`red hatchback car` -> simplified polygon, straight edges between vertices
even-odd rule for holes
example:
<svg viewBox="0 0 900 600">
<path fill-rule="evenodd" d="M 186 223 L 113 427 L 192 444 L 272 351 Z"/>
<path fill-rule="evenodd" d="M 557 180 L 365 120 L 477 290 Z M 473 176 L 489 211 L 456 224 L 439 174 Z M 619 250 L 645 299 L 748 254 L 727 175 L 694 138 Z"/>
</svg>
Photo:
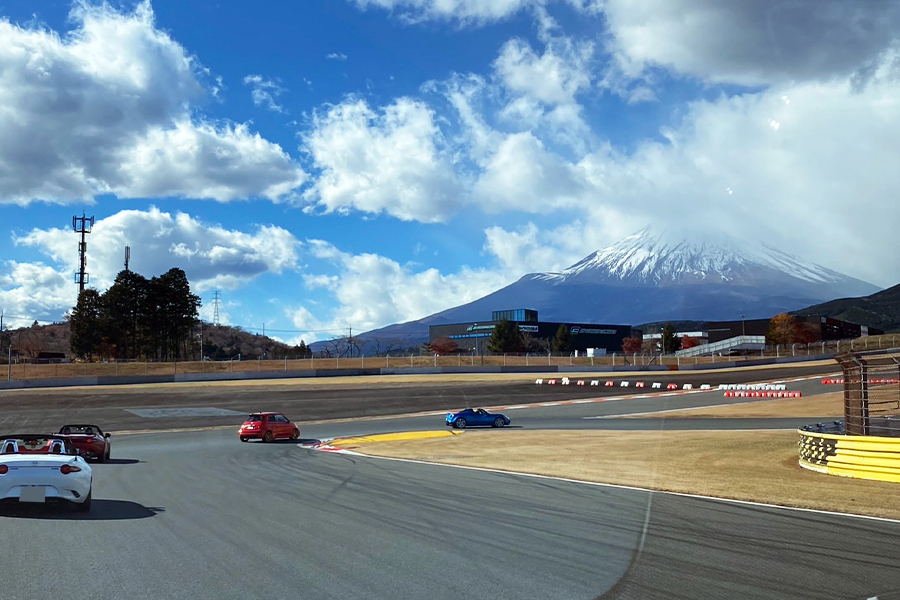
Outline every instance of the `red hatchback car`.
<svg viewBox="0 0 900 600">
<path fill-rule="evenodd" d="M 79 454 L 86 459 L 92 458 L 100 462 L 109 461 L 111 449 L 110 434 L 102 431 L 98 426 L 90 424 L 71 424 L 63 426 L 58 433 L 71 440 Z"/>
<path fill-rule="evenodd" d="M 250 439 L 260 439 L 264 442 L 270 442 L 276 439 L 288 439 L 295 440 L 299 438 L 299 428 L 285 416 L 279 413 L 271 412 L 251 413 L 239 429 L 239 437 L 242 442 L 246 442 Z"/>
</svg>

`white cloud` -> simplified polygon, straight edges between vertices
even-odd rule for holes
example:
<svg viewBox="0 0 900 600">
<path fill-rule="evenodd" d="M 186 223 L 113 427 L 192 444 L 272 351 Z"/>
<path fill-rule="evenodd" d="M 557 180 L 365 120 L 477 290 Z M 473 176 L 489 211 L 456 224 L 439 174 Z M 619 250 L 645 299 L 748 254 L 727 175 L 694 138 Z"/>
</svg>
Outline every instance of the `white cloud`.
<svg viewBox="0 0 900 600">
<path fill-rule="evenodd" d="M 346 61 L 348 58 L 346 54 L 342 53 L 330 53 L 326 55 L 327 59 L 331 60 Z"/>
<path fill-rule="evenodd" d="M 149 211 L 126 210 L 97 221 L 87 239 L 90 286 L 102 290 L 109 286 L 123 266 L 124 248 L 131 245 L 131 269 L 147 277 L 158 276 L 174 266 L 185 270 L 195 294 L 215 288 L 234 289 L 244 286 L 264 273 L 280 273 L 296 269 L 300 242 L 287 230 L 274 225 L 260 226 L 249 233 L 203 223 L 184 213 L 171 214 L 152 207 Z M 72 253 L 73 238 L 70 229 L 35 229 L 14 239 L 18 245 L 34 247 L 58 265 L 51 268 L 42 264 L 9 263 L 10 272 L 0 282 L 0 298 L 7 300 L 4 305 L 11 313 L 14 307 L 21 314 L 49 314 L 56 310 L 56 318 L 76 303 L 77 287 L 72 281 L 73 273 L 78 270 L 78 256 Z"/>
<path fill-rule="evenodd" d="M 0 107 L 0 131 L 4 131 L 0 152 L 1 202 L 25 204 L 35 200 L 60 202 L 92 200 L 95 195 L 111 193 L 123 198 L 155 193 L 222 200 L 261 196 L 276 200 L 289 195 L 304 179 L 303 171 L 279 146 L 249 133 L 246 126 L 220 125 L 193 118 L 194 106 L 207 94 L 198 79 L 205 71 L 175 40 L 155 27 L 153 11 L 145 1 L 131 13 L 120 13 L 106 4 L 94 6 L 77 2 L 70 16 L 76 27 L 64 37 L 46 29 L 0 22 Z"/>
<path fill-rule="evenodd" d="M 788 88 L 690 104 L 681 126 L 663 132 L 668 142 L 645 141 L 631 156 L 608 150 L 585 157 L 578 165 L 594 190 L 584 208 L 614 207 L 650 222 L 680 225 L 694 224 L 768 240 L 775 246 L 879 285 L 891 285 L 900 280 L 900 255 L 882 252 L 895 236 L 894 224 L 900 222 L 900 206 L 896 201 L 900 153 L 894 141 L 900 134 L 900 84 L 886 70 L 876 72 L 870 85 L 856 91 L 850 81 L 800 84 Z M 774 119 L 781 126 L 776 130 L 770 125 Z"/>
<path fill-rule="evenodd" d="M 658 65 L 713 81 L 735 83 L 753 86 L 804 80 L 828 81 L 834 78 L 846 78 L 878 62 L 881 54 L 898 41 L 897 32 L 900 25 L 900 3 L 877 0 L 795 0 L 787 3 L 781 0 L 605 0 L 603 8 L 609 32 L 609 50 L 615 55 L 626 74 L 637 75 L 648 66 Z"/>
<path fill-rule="evenodd" d="M 568 38 L 559 38 L 548 43 L 543 55 L 538 55 L 526 41 L 519 39 L 512 39 L 505 43 L 494 63 L 494 67 L 506 88 L 513 93 L 529 97 L 539 102 L 550 105 L 574 103 L 576 94 L 590 87 L 591 81 L 589 61 L 593 51 L 593 45 L 589 43 L 576 44 Z"/>
<path fill-rule="evenodd" d="M 243 80 L 244 84 L 252 86 L 251 95 L 253 101 L 256 106 L 264 106 L 270 110 L 280 113 L 285 112 L 284 108 L 276 102 L 276 98 L 287 90 L 273 80 L 264 79 L 261 75 L 246 75 Z"/>
<path fill-rule="evenodd" d="M 455 20 L 465 23 L 480 24 L 505 19 L 526 8 L 541 10 L 550 0 L 351 0 L 362 9 L 373 7 L 393 11 L 399 14 L 402 20 L 413 22 L 429 20 Z M 597 12 L 600 8 L 600 0 L 565 0 L 565 3 L 580 12 Z"/>
<path fill-rule="evenodd" d="M 445 20 L 454 19 L 462 21 L 485 22 L 506 18 L 524 8 L 534 4 L 536 0 L 354 0 L 357 5 L 363 9 L 374 7 L 398 12 L 405 19 L 411 21 L 418 21 L 430 19 Z"/>
<path fill-rule="evenodd" d="M 585 191 L 581 175 L 576 168 L 545 149 L 541 141 L 532 134 L 527 132 L 511 134 L 502 141 L 494 154 L 483 163 L 483 171 L 474 188 L 474 194 L 486 211 L 495 212 L 513 209 L 525 212 L 544 213 L 561 208 L 576 206 L 577 200 Z"/>
<path fill-rule="evenodd" d="M 73 282 L 73 274 L 60 272 L 54 268 L 41 262 L 31 263 L 23 263 L 15 261 L 6 261 L 0 273 L 0 304 L 7 315 L 5 327 L 19 327 L 31 325 L 33 320 L 44 322 L 61 320 L 63 313 L 73 305 L 77 292 L 77 287 Z M 9 314 L 17 318 L 11 319 Z"/>
<path fill-rule="evenodd" d="M 302 335 L 304 340 L 329 338 L 333 335 L 323 334 L 316 337 L 315 330 L 342 332 L 351 327 L 356 331 L 362 332 L 390 324 L 417 319 L 450 307 L 474 300 L 511 282 L 506 275 L 498 271 L 463 268 L 453 274 L 444 274 L 433 268 L 417 271 L 412 265 L 403 265 L 389 258 L 372 253 L 356 254 L 345 253 L 326 241 L 312 240 L 307 244 L 314 256 L 336 267 L 340 273 L 336 276 L 324 278 L 312 277 L 305 279 L 310 288 L 323 287 L 332 297 L 337 306 L 327 314 L 314 315 L 306 306 L 292 307 L 290 314 L 296 327 L 311 331 Z"/>
<path fill-rule="evenodd" d="M 320 173 L 313 187 L 303 194 L 306 199 L 330 212 L 346 212 L 357 210 L 373 213 L 386 213 L 403 220 L 434 222 L 443 220 L 460 206 L 463 200 L 463 191 L 455 173 L 452 156 L 435 121 L 435 113 L 422 102 L 402 97 L 376 113 L 363 99 L 351 99 L 314 115 L 312 129 L 304 138 L 304 144 Z"/>
</svg>

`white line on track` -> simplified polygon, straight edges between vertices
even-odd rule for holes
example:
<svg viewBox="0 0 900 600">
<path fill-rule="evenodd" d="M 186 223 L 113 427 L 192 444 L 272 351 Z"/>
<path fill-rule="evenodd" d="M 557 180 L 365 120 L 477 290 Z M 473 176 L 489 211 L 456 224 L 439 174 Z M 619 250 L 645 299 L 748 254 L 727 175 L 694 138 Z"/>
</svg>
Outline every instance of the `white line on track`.
<svg viewBox="0 0 900 600">
<path fill-rule="evenodd" d="M 681 492 L 664 491 L 634 486 L 596 482 L 498 469 L 441 463 L 418 460 L 369 455 L 349 450 L 339 450 L 340 453 L 367 458 L 436 466 L 509 475 L 516 475 L 525 477 L 566 482 L 594 486 L 662 494 L 674 496 L 698 499 L 737 505 L 754 506 L 783 510 L 852 518 L 899 524 L 900 519 L 895 519 L 833 511 L 785 506 L 767 503 L 733 499 Z"/>
<path fill-rule="evenodd" d="M 697 410 L 715 408 L 729 406 L 733 406 L 741 404 L 749 404 L 752 402 L 746 402 L 742 403 L 738 402 L 729 403 L 696 407 L 692 407 L 660 410 L 656 411 L 649 411 L 633 413 L 627 413 L 615 415 L 607 415 L 582 417 L 582 419 L 610 419 L 619 418 L 627 416 L 629 417 L 685 411 L 688 410 Z"/>
</svg>

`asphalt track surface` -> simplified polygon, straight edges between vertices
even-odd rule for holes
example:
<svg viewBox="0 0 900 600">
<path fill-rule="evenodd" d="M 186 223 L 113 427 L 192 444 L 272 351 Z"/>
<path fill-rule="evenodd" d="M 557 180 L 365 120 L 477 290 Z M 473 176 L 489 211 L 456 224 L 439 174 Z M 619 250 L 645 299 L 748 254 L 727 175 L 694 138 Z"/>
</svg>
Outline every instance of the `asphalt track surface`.
<svg viewBox="0 0 900 600">
<path fill-rule="evenodd" d="M 620 377 L 615 374 L 600 373 L 595 376 L 600 380 L 630 381 L 631 387 L 539 385 L 533 383 L 421 384 L 412 383 L 406 385 L 314 386 L 255 383 L 251 385 L 179 384 L 160 386 L 112 386 L 0 391 L 0 432 L 57 430 L 62 421 L 96 423 L 108 431 L 225 426 L 234 424 L 238 415 L 213 416 L 192 414 L 189 408 L 214 409 L 243 413 L 263 410 L 280 411 L 299 422 L 365 417 L 383 417 L 418 412 L 437 412 L 467 407 L 517 405 L 590 398 L 607 398 L 650 394 L 655 390 L 632 387 L 638 381 L 695 385 L 773 381 L 835 373 L 836 365 L 753 370 L 744 375 L 738 372 L 649 372 L 637 377 Z M 658 409 L 660 402 L 634 399 L 631 408 L 616 402 L 596 413 L 588 411 L 582 416 L 592 416 L 618 410 L 623 414 Z M 135 413 L 180 409 L 178 416 L 150 418 Z M 695 406 L 694 401 L 680 402 L 677 396 L 667 396 L 666 408 Z M 706 405 L 724 403 L 721 392 L 706 393 Z M 808 395 L 817 379 L 790 386 Z M 578 428 L 610 426 L 583 421 L 576 424 Z M 566 419 L 570 421 L 572 413 L 566 413 Z"/>
<path fill-rule="evenodd" d="M 293 443 L 239 443 L 235 429 L 114 436 L 114 461 L 94 466 L 94 507 L 87 515 L 43 507 L 5 507 L 0 520 L 0 598 L 71 597 L 110 598 L 377 598 L 394 599 L 797 598 L 896 599 L 900 582 L 900 522 L 790 510 L 492 472 L 326 453 Z M 605 426 L 627 420 L 583 418 L 722 401 L 721 392 L 511 410 L 514 422 L 528 428 L 562 424 Z M 433 423 L 438 415 L 305 425 L 302 432 L 307 440 Z M 57 418 L 70 421 L 73 414 L 60 407 Z M 650 429 L 656 420 L 631 420 Z"/>
</svg>

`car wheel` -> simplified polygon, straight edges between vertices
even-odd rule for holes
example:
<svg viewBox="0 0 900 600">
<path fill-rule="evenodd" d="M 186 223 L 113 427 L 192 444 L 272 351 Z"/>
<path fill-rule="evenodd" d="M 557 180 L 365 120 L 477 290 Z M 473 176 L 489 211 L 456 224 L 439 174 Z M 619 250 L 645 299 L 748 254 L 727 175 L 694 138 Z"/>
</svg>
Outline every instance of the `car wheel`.
<svg viewBox="0 0 900 600">
<path fill-rule="evenodd" d="M 248 439 L 247 437 L 240 437 L 240 441 L 245 443 L 249 440 Z"/>
<path fill-rule="evenodd" d="M 296 441 L 299 437 L 300 433 L 298 429 L 294 429 L 290 437 L 290 439 Z"/>
<path fill-rule="evenodd" d="M 91 507 L 92 497 L 92 490 L 89 490 L 88 495 L 82 503 L 76 505 L 76 509 L 78 512 L 82 512 L 86 513 L 90 511 Z"/>
<path fill-rule="evenodd" d="M 111 450 L 111 449 L 108 445 L 106 451 L 105 456 L 105 460 L 108 461 L 110 460 Z"/>
<path fill-rule="evenodd" d="M 505 424 L 503 418 L 499 417 L 495 419 L 493 423 L 493 427 L 498 428 L 502 428 Z"/>
<path fill-rule="evenodd" d="M 98 463 L 102 463 L 106 462 L 106 455 L 105 451 L 98 455 L 97 455 L 96 459 Z"/>
<path fill-rule="evenodd" d="M 465 429 L 467 424 L 465 419 L 463 418 L 458 418 L 454 424 L 455 427 L 459 429 Z"/>
<path fill-rule="evenodd" d="M 271 430 L 265 432 L 263 436 L 262 441 L 266 443 L 272 442 L 274 438 L 273 434 Z"/>
</svg>

